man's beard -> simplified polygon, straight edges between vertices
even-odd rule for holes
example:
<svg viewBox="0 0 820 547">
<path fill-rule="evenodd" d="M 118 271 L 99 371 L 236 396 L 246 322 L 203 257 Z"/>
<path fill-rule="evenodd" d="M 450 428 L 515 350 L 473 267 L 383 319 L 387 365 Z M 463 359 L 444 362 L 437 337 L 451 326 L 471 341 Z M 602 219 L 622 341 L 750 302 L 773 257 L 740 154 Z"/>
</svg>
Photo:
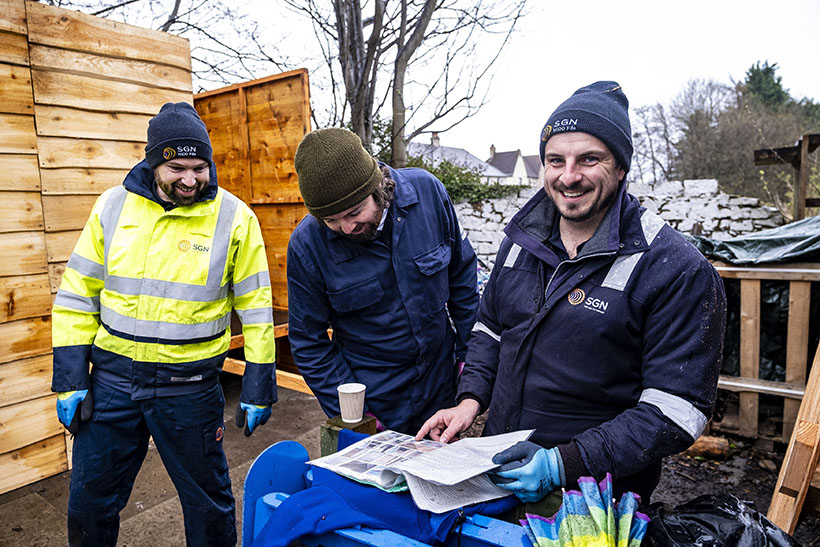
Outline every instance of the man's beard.
<svg viewBox="0 0 820 547">
<path fill-rule="evenodd" d="M 370 221 L 363 223 L 365 227 L 363 231 L 352 234 L 346 234 L 340 230 L 335 232 L 345 238 L 355 243 L 365 243 L 371 241 L 377 237 L 377 234 L 379 223 Z"/>
<path fill-rule="evenodd" d="M 209 178 L 201 179 L 197 178 L 193 194 L 189 196 L 181 195 L 177 192 L 177 187 L 185 188 L 177 181 L 169 183 L 161 180 L 158 174 L 155 173 L 155 181 L 158 186 L 173 203 L 179 206 L 186 206 L 195 203 L 209 183 Z"/>
</svg>

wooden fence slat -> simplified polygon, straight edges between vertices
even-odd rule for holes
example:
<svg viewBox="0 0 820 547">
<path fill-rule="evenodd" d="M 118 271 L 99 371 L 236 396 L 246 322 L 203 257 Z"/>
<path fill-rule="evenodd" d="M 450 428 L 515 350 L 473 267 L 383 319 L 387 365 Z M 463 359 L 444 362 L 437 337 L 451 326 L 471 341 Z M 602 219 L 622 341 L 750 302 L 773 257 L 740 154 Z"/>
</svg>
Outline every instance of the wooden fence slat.
<svg viewBox="0 0 820 547">
<path fill-rule="evenodd" d="M 29 115 L 5 114 L 0 113 L 0 153 L 15 154 L 37 154 L 37 143 L 35 130 L 34 117 Z"/>
<path fill-rule="evenodd" d="M 186 38 L 126 24 L 112 20 L 54 7 L 34 2 L 27 2 L 29 42 L 118 57 L 150 61 L 183 68 L 190 71 L 191 66 L 189 42 Z"/>
<path fill-rule="evenodd" d="M 192 96 L 190 92 L 149 87 L 137 84 L 99 79 L 94 77 L 32 69 L 31 73 L 34 89 L 34 104 L 52 105 L 79 108 L 107 112 L 111 111 L 120 112 L 155 115 L 165 102 L 192 102 Z"/>
<path fill-rule="evenodd" d="M 0 323 L 41 316 L 50 314 L 53 297 L 50 289 L 49 276 L 45 273 L 36 275 L 0 277 Z"/>
<path fill-rule="evenodd" d="M 47 273 L 45 238 L 43 232 L 17 232 L 5 234 L 0 238 L 0 261 L 0 276 L 7 276 Z"/>
<path fill-rule="evenodd" d="M 14 114 L 32 115 L 34 112 L 34 102 L 32 92 L 30 68 L 23 66 L 17 66 L 6 64 L 0 64 L 0 112 Z"/>
<path fill-rule="evenodd" d="M 20 359 L 48 354 L 51 350 L 51 317 L 41 317 L 0 324 L 0 362 L 4 363 Z"/>
<path fill-rule="evenodd" d="M 25 35 L 18 34 L 0 31 L 0 62 L 28 66 L 29 62 L 28 49 L 28 44 Z"/>
<path fill-rule="evenodd" d="M 192 80 L 190 71 L 186 69 L 129 58 L 117 58 L 73 50 L 66 50 L 32 44 L 30 48 L 30 64 L 32 68 L 54 70 L 76 74 L 86 74 L 109 80 L 116 80 L 141 84 L 149 86 L 192 92 Z"/>
<path fill-rule="evenodd" d="M 785 382 L 796 384 L 806 384 L 807 372 L 811 294 L 811 282 L 805 281 L 791 281 L 789 285 L 789 300 L 787 332 Z M 795 424 L 801 401 L 786 399 L 784 403 L 783 416 L 783 439 L 790 439 Z"/>
<path fill-rule="evenodd" d="M 60 434 L 27 446 L 15 451 L 0 455 L 0 494 L 4 493 L 67 470 L 65 437 L 62 431 Z"/>
<path fill-rule="evenodd" d="M 0 407 L 0 422 L 3 426 L 0 430 L 0 453 L 6 453 L 62 433 L 64 428 L 57 418 L 56 407 L 57 393 L 35 399 Z"/>
<path fill-rule="evenodd" d="M 816 264 L 794 264 L 787 268 L 779 267 L 738 267 L 716 266 L 716 268 L 721 277 L 728 279 L 756 279 L 760 280 L 803 281 L 820 281 L 820 265 Z"/>
<path fill-rule="evenodd" d="M 43 169 L 40 173 L 43 195 L 66 195 L 89 194 L 98 195 L 110 188 L 122 184 L 129 170 L 125 169 L 59 168 L 58 168 L 56 169 Z"/>
<path fill-rule="evenodd" d="M 0 3 L 0 30 L 20 34 L 25 35 L 27 31 L 25 0 L 2 0 Z"/>
<path fill-rule="evenodd" d="M 44 136 L 130 141 L 135 141 L 144 145 L 147 134 L 148 123 L 152 116 L 145 114 L 133 114 L 113 112 L 99 112 L 79 110 L 74 108 L 55 106 L 38 105 L 34 109 L 36 117 L 37 135 Z"/>
<path fill-rule="evenodd" d="M 760 320 L 760 304 L 761 292 L 759 280 L 749 280 L 743 279 L 741 283 L 740 312 L 740 376 L 748 378 L 759 379 Z M 746 392 L 739 395 L 740 404 L 739 430 L 741 435 L 751 437 L 757 437 L 759 416 L 758 412 L 758 394 Z"/>
<path fill-rule="evenodd" d="M 0 218 L 2 222 L 0 226 L 0 233 L 43 230 L 43 211 L 40 192 L 25 192 L 3 191 L 0 195 Z"/>
<path fill-rule="evenodd" d="M 56 262 L 67 262 L 71 255 L 82 230 L 74 230 L 72 231 L 45 233 L 45 240 L 47 251 L 47 260 L 49 263 Z"/>
<path fill-rule="evenodd" d="M 33 154 L 0 154 L 0 173 L 14 173 L 14 176 L 6 176 L 0 177 L 0 190 L 29 191 L 40 191 L 40 179 L 37 156 Z"/>
<path fill-rule="evenodd" d="M 145 155 L 143 143 L 84 139 L 76 139 L 57 137 L 37 137 L 37 144 L 39 151 L 39 163 L 41 168 L 59 168 L 64 167 L 129 169 L 144 159 Z"/>
<path fill-rule="evenodd" d="M 52 360 L 52 355 L 48 354 L 6 363 L 0 365 L 0 407 L 29 400 L 51 394 Z"/>
<path fill-rule="evenodd" d="M 84 226 L 98 196 L 92 195 L 79 195 L 49 196 L 43 195 L 42 203 L 46 232 L 53 232 L 71 230 L 81 230 Z"/>
</svg>

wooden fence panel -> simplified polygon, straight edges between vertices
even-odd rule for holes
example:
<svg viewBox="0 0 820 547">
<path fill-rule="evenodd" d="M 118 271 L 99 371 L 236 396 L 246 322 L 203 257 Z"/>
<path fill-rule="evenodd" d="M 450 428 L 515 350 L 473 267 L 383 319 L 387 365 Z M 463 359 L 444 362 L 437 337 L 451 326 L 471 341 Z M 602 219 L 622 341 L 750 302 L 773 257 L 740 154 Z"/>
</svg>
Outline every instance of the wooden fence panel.
<svg viewBox="0 0 820 547">
<path fill-rule="evenodd" d="M 0 455 L 0 494 L 7 492 L 50 476 L 67 470 L 66 449 L 65 437 L 63 433 L 17 450 Z"/>
<path fill-rule="evenodd" d="M 10 232 L 42 230 L 44 225 L 43 218 L 43 211 L 40 192 L 24 192 L 6 191 L 0 193 L 0 218 L 3 222 L 0 226 L 0 234 Z"/>
<path fill-rule="evenodd" d="M 0 113 L 0 153 L 17 154 L 35 154 L 37 151 L 37 143 L 35 131 L 34 117 L 27 115 L 6 114 Z"/>
<path fill-rule="evenodd" d="M 74 230 L 82 230 L 97 199 L 97 195 L 83 195 L 49 196 L 43 195 L 42 200 L 46 232 Z"/>
<path fill-rule="evenodd" d="M 7 276 L 46 273 L 47 269 L 45 239 L 43 232 L 19 232 L 4 234 L 0 238 L 0 255 L 3 259 L 0 263 L 0 276 Z"/>
<path fill-rule="evenodd" d="M 144 143 L 52 137 L 37 137 L 37 144 L 39 151 L 40 168 L 57 168 L 64 167 L 129 169 L 145 158 Z"/>
<path fill-rule="evenodd" d="M 4 31 L 23 35 L 27 34 L 26 11 L 25 0 L 0 0 L 0 31 Z"/>
<path fill-rule="evenodd" d="M 152 116 L 117 112 L 96 112 L 79 110 L 65 107 L 36 105 L 37 136 L 47 136 L 113 140 L 115 135 L 117 140 L 145 143 L 148 123 Z"/>
<path fill-rule="evenodd" d="M 46 315 L 50 313 L 53 299 L 50 287 L 48 274 L 39 274 L 35 275 L 0 277 L 0 323 Z"/>
<path fill-rule="evenodd" d="M 33 100 L 30 71 L 28 67 L 5 64 L 0 64 L 0 111 L 7 113 L 33 115 Z"/>
<path fill-rule="evenodd" d="M 26 66 L 28 65 L 28 44 L 25 35 L 21 35 L 7 32 L 0 31 L 0 62 Z M 3 2 L 0 2 L 1 7 Z"/>
<path fill-rule="evenodd" d="M 57 169 L 43 169 L 40 174 L 42 181 L 42 195 L 70 195 L 85 194 L 98 195 L 112 187 L 121 185 L 128 173 L 128 169 L 103 169 L 81 168 L 61 168 Z"/>
<path fill-rule="evenodd" d="M 46 396 L 6 406 L 0 408 L 0 424 L 4 424 L 0 431 L 0 453 L 6 453 L 62 433 L 64 428 L 57 418 L 56 407 L 57 394 L 50 394 Z"/>
<path fill-rule="evenodd" d="M 51 394 L 52 355 L 48 354 L 6 363 L 0 365 L 0 408 L 12 404 L 26 401 Z"/>
<path fill-rule="evenodd" d="M 81 233 L 81 230 L 72 230 L 74 231 L 56 232 L 45 233 L 45 240 L 47 251 L 47 258 L 49 263 L 56 262 L 67 262 L 70 257 L 74 247 Z"/>
<path fill-rule="evenodd" d="M 0 173 L 14 173 L 16 176 L 4 176 L 0 177 L 0 191 L 10 190 L 17 191 L 40 191 L 41 187 L 37 156 L 29 154 L 4 154 L 0 153 Z"/>
<path fill-rule="evenodd" d="M 51 317 L 39 317 L 0 324 L 0 364 L 26 358 L 47 354 L 51 351 Z"/>
</svg>

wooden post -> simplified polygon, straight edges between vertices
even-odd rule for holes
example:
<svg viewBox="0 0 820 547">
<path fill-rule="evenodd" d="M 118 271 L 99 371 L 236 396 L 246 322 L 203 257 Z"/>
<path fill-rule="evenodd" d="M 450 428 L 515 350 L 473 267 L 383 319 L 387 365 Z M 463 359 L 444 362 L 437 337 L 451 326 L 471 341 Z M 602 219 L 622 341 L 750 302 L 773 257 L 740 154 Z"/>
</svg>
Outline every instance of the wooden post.
<svg viewBox="0 0 820 547">
<path fill-rule="evenodd" d="M 760 280 L 742 279 L 741 283 L 740 354 L 740 377 L 759 379 L 760 321 L 760 305 L 761 291 Z M 742 392 L 739 397 L 740 408 L 739 425 L 739 434 L 748 437 L 757 437 L 758 429 L 758 394 L 751 392 Z"/>
<path fill-rule="evenodd" d="M 321 456 L 325 456 L 337 452 L 338 448 L 338 436 L 341 429 L 349 429 L 362 434 L 373 435 L 377 432 L 376 426 L 377 422 L 374 417 L 365 415 L 362 421 L 352 424 L 343 422 L 340 416 L 328 419 L 320 428 L 320 444 Z"/>
<path fill-rule="evenodd" d="M 808 160 L 810 139 L 808 134 L 804 134 L 799 143 L 799 159 L 796 168 L 796 178 L 793 197 L 794 198 L 793 219 L 795 221 L 805 218 L 807 191 L 808 193 L 808 178 L 809 164 Z"/>
<path fill-rule="evenodd" d="M 807 374 L 809 335 L 811 281 L 799 281 L 791 280 L 789 286 L 789 302 L 787 336 L 785 382 L 791 384 L 805 384 Z M 800 400 L 788 399 L 784 400 L 782 435 L 785 443 L 791 438 L 800 405 Z"/>
</svg>

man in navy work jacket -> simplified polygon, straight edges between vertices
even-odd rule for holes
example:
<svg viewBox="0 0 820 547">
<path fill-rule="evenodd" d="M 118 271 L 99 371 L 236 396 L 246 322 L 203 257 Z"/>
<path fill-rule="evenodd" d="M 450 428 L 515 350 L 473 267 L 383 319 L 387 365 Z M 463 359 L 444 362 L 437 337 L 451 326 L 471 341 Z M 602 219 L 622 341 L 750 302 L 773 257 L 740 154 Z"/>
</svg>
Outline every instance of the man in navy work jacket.
<svg viewBox="0 0 820 547">
<path fill-rule="evenodd" d="M 413 434 L 433 412 L 455 404 L 455 383 L 478 308 L 476 254 L 461 230 L 452 204 L 441 182 L 424 170 L 414 168 L 395 170 L 379 164 L 364 148 L 358 136 L 343 128 L 326 128 L 307 133 L 296 151 L 295 164 L 302 196 L 310 214 L 301 221 L 290 238 L 287 256 L 289 339 L 295 363 L 328 416 L 340 414 L 336 389 L 342 383 L 358 382 L 366 385 L 365 408 L 386 428 Z M 332 327 L 332 340 L 326 333 Z"/>
<path fill-rule="evenodd" d="M 627 193 L 626 177 L 633 153 L 627 99 L 617 82 L 597 82 L 578 90 L 549 117 L 541 136 L 540 153 L 545 169 L 544 187 L 516 214 L 508 226 L 483 297 L 457 394 L 458 406 L 437 412 L 417 434 L 448 442 L 470 426 L 476 416 L 489 408 L 485 435 L 534 428 L 531 439 L 496 455 L 498 482 L 527 502 L 535 502 L 560 486 L 573 486 L 581 475 L 602 479 L 610 471 L 616 492 L 635 491 L 647 503 L 659 480 L 662 458 L 685 449 L 697 439 L 711 416 L 720 366 L 725 319 L 725 298 L 722 282 L 712 265 L 678 233 Z"/>
</svg>

